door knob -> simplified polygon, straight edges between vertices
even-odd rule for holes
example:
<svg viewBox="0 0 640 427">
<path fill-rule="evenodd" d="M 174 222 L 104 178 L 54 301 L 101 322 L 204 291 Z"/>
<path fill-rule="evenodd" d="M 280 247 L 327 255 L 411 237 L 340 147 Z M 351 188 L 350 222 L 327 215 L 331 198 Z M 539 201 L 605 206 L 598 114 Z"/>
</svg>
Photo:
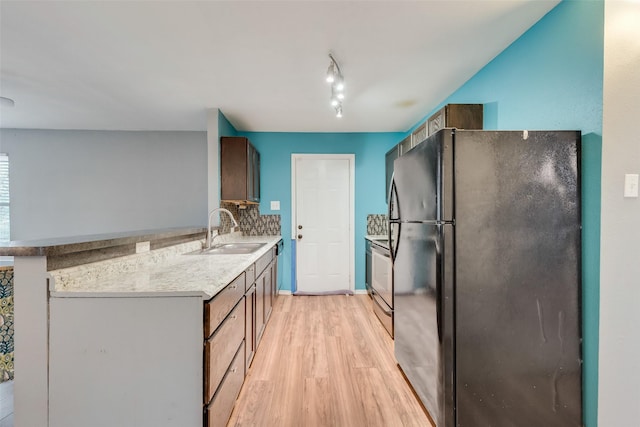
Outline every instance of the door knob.
<svg viewBox="0 0 640 427">
<path fill-rule="evenodd" d="M 299 238 L 297 239 L 301 239 L 303 237 L 300 233 L 297 237 Z"/>
<path fill-rule="evenodd" d="M 300 225 L 298 225 L 298 229 L 302 229 L 303 227 Z"/>
</svg>

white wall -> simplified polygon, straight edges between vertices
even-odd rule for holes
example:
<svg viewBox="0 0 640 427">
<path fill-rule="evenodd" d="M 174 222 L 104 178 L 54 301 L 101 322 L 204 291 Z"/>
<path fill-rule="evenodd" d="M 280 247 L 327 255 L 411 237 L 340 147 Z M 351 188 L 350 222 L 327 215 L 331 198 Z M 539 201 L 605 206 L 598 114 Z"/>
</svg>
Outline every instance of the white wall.
<svg viewBox="0 0 640 427">
<path fill-rule="evenodd" d="M 625 173 L 640 173 L 640 135 L 638 131 L 638 120 L 640 116 L 640 1 L 605 0 L 604 81 L 603 106 L 602 202 L 601 233 L 600 333 L 599 346 L 599 386 L 598 425 L 603 426 L 629 427 L 639 425 L 640 421 L 640 318 L 640 198 L 623 199 L 623 182 Z"/>
<path fill-rule="evenodd" d="M 11 223 L 11 240 L 21 240 L 198 225 L 206 226 L 207 198 L 207 136 L 205 132 L 156 132 L 0 129 L 0 151 L 8 153 L 10 161 Z"/>
<path fill-rule="evenodd" d="M 219 157 L 219 109 L 213 108 L 207 110 L 207 149 L 208 173 L 207 208 L 208 212 L 220 206 L 220 190 Z M 219 216 L 215 215 L 213 219 L 215 224 L 219 224 Z"/>
</svg>

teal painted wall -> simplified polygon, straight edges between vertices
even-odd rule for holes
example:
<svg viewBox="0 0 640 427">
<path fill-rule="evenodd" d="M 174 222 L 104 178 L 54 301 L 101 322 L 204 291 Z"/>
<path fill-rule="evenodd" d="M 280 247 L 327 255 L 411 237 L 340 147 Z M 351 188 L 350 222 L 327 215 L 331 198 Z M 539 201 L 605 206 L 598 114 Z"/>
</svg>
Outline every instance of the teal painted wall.
<svg viewBox="0 0 640 427">
<path fill-rule="evenodd" d="M 237 136 L 238 133 L 234 126 L 232 125 L 220 110 L 218 110 L 218 134 L 221 138 L 221 136 Z"/>
<path fill-rule="evenodd" d="M 364 289 L 364 250 L 363 237 L 366 230 L 366 213 L 385 213 L 384 192 L 384 153 L 443 105 L 450 103 L 482 103 L 485 107 L 484 125 L 486 129 L 577 129 L 583 132 L 582 158 L 583 290 L 584 424 L 588 427 L 597 427 L 600 230 L 600 181 L 601 171 L 604 6 L 603 0 L 564 0 L 521 37 L 405 133 L 373 134 L 239 133 L 250 138 L 262 154 L 262 213 L 274 213 L 269 210 L 269 200 L 280 200 L 285 254 L 291 254 L 290 153 L 356 153 L 356 289 Z M 290 258 L 285 257 L 285 272 L 291 269 Z M 286 276 L 284 289 L 291 289 L 291 280 Z"/>
<path fill-rule="evenodd" d="M 425 115 L 425 119 L 446 103 L 483 103 L 485 107 L 484 128 L 489 129 L 562 129 L 581 130 L 583 134 L 582 159 L 583 290 L 583 336 L 584 422 L 587 427 L 595 427 L 597 423 L 600 244 L 600 211 L 601 177 L 604 5 L 603 0 L 564 0 L 522 36 L 449 97 L 437 108 Z M 417 127 L 424 119 L 411 128 Z"/>
<path fill-rule="evenodd" d="M 384 158 L 386 152 L 401 139 L 401 133 L 287 133 L 239 132 L 239 135 L 248 137 L 261 154 L 261 197 L 260 210 L 261 214 L 281 214 L 282 234 L 284 243 L 283 272 L 291 271 L 292 265 L 291 256 L 292 252 L 291 241 L 291 154 L 320 153 L 355 154 L 355 289 L 365 289 L 364 278 L 364 258 L 365 254 L 364 239 L 366 232 L 366 215 L 373 213 L 386 213 L 384 173 L 385 169 Z M 292 279 L 285 273 L 283 289 L 292 290 Z M 280 201 L 280 211 L 270 211 L 270 201 Z"/>
</svg>

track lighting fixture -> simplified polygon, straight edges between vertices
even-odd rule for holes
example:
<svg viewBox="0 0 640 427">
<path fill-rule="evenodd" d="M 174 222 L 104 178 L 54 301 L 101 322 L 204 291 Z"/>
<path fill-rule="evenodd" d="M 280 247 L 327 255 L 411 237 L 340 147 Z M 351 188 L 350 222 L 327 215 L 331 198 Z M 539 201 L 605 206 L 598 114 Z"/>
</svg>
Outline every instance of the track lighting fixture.
<svg viewBox="0 0 640 427">
<path fill-rule="evenodd" d="M 342 102 L 344 99 L 344 79 L 339 66 L 332 54 L 330 52 L 329 57 L 331 61 L 327 70 L 326 82 L 331 84 L 331 106 L 335 108 L 336 113 L 336 117 L 341 118 L 342 116 Z"/>
<path fill-rule="evenodd" d="M 335 63 L 331 55 L 328 56 L 332 59 L 332 61 L 329 66 L 327 72 L 326 82 L 328 83 L 332 83 L 335 81 L 336 69 Z"/>
</svg>

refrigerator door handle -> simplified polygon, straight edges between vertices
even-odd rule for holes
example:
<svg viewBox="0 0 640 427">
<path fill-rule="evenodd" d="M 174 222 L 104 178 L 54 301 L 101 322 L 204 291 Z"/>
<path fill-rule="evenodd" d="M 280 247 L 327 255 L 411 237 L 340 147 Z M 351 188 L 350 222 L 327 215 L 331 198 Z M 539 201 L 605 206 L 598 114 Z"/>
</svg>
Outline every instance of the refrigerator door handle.
<svg viewBox="0 0 640 427">
<path fill-rule="evenodd" d="M 400 217 L 399 212 L 399 208 L 397 188 L 395 182 L 395 173 L 392 173 L 391 182 L 389 190 L 388 199 L 388 221 L 397 221 Z"/>
<path fill-rule="evenodd" d="M 398 247 L 397 243 L 399 242 L 401 231 L 401 223 L 395 222 L 390 222 L 388 227 L 389 237 L 389 253 L 391 258 L 392 264 L 395 263 Z M 395 233 L 395 239 L 393 236 L 395 227 L 397 227 L 397 233 Z"/>
<path fill-rule="evenodd" d="M 399 241 L 401 230 L 401 224 L 398 222 L 399 218 L 399 205 L 397 189 L 395 183 L 395 179 L 394 174 L 392 174 L 390 190 L 389 190 L 388 213 L 388 233 L 389 251 L 392 263 L 392 265 L 395 261 L 397 252 L 397 243 Z M 394 237 L 394 227 L 397 227 L 397 232 Z M 394 212 L 397 212 L 397 218 L 394 217 Z"/>
</svg>

